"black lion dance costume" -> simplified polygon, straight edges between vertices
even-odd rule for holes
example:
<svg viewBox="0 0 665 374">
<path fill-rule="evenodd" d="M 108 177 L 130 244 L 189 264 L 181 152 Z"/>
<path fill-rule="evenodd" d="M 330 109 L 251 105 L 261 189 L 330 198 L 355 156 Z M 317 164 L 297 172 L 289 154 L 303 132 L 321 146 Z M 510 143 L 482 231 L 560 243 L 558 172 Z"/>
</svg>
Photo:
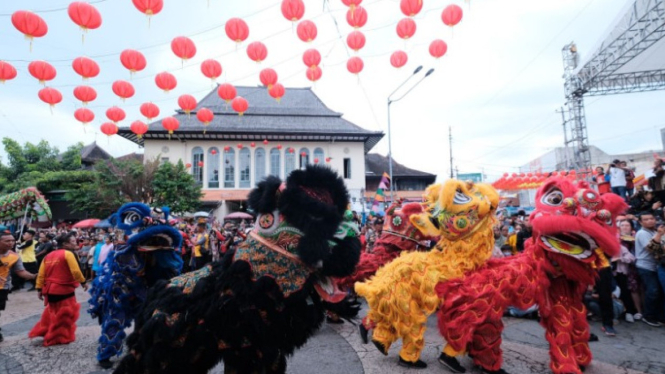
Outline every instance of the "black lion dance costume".
<svg viewBox="0 0 665 374">
<path fill-rule="evenodd" d="M 279 178 L 269 177 L 250 193 L 247 205 L 258 214 L 255 227 L 243 244 L 227 254 L 222 261 L 154 286 L 132 334 L 127 340 L 129 352 L 120 363 L 115 373 L 205 373 L 223 360 L 226 373 L 286 373 L 286 357 L 306 343 L 323 322 L 326 310 L 331 310 L 343 317 L 356 316 L 358 307 L 348 302 L 329 277 L 343 277 L 352 274 L 360 256 L 360 245 L 357 228 L 346 211 L 349 199 L 343 180 L 327 167 L 311 165 L 305 169 L 292 172 L 284 185 Z"/>
<path fill-rule="evenodd" d="M 145 302 L 149 288 L 159 280 L 167 280 L 180 274 L 183 262 L 178 251 L 182 242 L 182 237 L 179 231 L 168 225 L 168 208 L 151 210 L 150 206 L 140 203 L 129 203 L 122 206 L 114 216 L 114 222 L 120 231 L 119 236 L 129 235 L 128 239 L 118 238 L 120 243 L 110 253 L 103 266 L 103 271 L 94 281 L 89 302 L 90 306 L 88 312 L 95 318 L 99 318 L 102 330 L 99 340 L 97 359 L 102 367 L 111 367 L 110 358 L 121 355 L 123 342 L 126 336 L 124 329 L 130 327 Z"/>
</svg>

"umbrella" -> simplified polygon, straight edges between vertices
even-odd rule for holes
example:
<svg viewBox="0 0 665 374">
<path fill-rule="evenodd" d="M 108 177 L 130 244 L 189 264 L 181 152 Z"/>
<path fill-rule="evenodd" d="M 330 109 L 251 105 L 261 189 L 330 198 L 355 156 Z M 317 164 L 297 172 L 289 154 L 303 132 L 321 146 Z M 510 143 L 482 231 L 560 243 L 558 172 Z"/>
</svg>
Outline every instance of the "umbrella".
<svg viewBox="0 0 665 374">
<path fill-rule="evenodd" d="M 74 228 L 93 228 L 95 225 L 96 224 L 100 222 L 100 220 L 98 219 L 87 219 L 79 222 L 72 226 Z"/>
<path fill-rule="evenodd" d="M 110 219 L 106 219 L 101 221 L 94 225 L 94 228 L 108 228 L 113 227 L 113 224 L 108 220 Z"/>
<path fill-rule="evenodd" d="M 203 217 L 207 218 L 209 217 L 209 213 L 208 212 L 200 211 L 193 214 L 193 217 Z"/>
<path fill-rule="evenodd" d="M 234 212 L 224 217 L 224 219 L 252 219 L 255 218 L 251 215 L 247 213 L 243 212 Z"/>
</svg>

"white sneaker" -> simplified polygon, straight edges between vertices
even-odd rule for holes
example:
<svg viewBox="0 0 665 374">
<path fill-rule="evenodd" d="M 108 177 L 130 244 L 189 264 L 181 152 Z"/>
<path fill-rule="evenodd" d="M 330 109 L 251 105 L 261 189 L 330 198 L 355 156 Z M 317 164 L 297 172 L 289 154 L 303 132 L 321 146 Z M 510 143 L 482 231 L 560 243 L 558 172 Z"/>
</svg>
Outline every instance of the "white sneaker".
<svg viewBox="0 0 665 374">
<path fill-rule="evenodd" d="M 635 318 L 633 319 L 637 321 L 642 319 L 643 317 L 644 316 L 640 313 L 635 313 L 633 317 Z"/>
<path fill-rule="evenodd" d="M 634 316 L 632 314 L 628 313 L 626 313 L 625 318 L 626 322 L 633 323 L 635 322 Z"/>
</svg>

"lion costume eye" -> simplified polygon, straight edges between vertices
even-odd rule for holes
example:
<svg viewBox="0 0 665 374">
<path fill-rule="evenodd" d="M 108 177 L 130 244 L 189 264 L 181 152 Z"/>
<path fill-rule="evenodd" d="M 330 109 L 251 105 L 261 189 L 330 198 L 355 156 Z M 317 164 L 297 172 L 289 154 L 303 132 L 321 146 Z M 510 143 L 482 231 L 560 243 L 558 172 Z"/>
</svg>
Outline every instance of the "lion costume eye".
<svg viewBox="0 0 665 374">
<path fill-rule="evenodd" d="M 463 193 L 459 190 L 457 190 L 455 195 L 454 198 L 453 203 L 456 205 L 464 205 L 470 203 L 472 199 Z"/>
<path fill-rule="evenodd" d="M 552 206 L 554 207 L 562 205 L 564 198 L 563 194 L 560 190 L 556 189 L 553 189 L 541 198 L 541 202 L 546 205 Z"/>
</svg>

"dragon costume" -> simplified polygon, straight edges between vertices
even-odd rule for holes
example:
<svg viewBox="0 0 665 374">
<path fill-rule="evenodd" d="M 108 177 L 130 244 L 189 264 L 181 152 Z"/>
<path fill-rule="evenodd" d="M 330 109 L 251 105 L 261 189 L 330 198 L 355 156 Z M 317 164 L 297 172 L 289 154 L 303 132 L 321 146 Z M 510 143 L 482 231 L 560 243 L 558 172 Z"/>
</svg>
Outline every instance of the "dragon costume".
<svg viewBox="0 0 665 374">
<path fill-rule="evenodd" d="M 179 231 L 168 225 L 168 209 L 152 211 L 150 207 L 141 203 L 129 203 L 122 206 L 114 216 L 114 222 L 121 231 L 120 235 L 129 235 L 128 239 L 115 246 L 103 265 L 103 272 L 94 280 L 91 292 L 89 313 L 100 320 L 102 331 L 99 341 L 97 358 L 102 366 L 110 367 L 110 358 L 121 355 L 123 342 L 126 336 L 124 329 L 130 327 L 147 296 L 149 288 L 161 279 L 168 279 L 180 273 L 183 263 L 177 250 L 181 247 L 182 238 Z"/>
<path fill-rule="evenodd" d="M 579 374 L 591 361 L 592 357 L 588 344 L 589 330 L 583 298 L 585 290 L 594 283 L 598 269 L 609 265 L 606 255 L 614 256 L 619 254 L 620 248 L 613 222 L 627 207 L 619 196 L 612 194 L 599 195 L 584 182 L 577 184 L 561 178 L 547 180 L 537 193 L 535 210 L 530 217 L 534 236 L 525 243 L 525 251 L 519 255 L 490 261 L 483 267 L 458 280 L 442 283 L 437 286 L 437 292 L 443 300 L 439 314 L 439 328 L 449 345 L 443 352 L 448 360 L 459 353 L 467 352 L 485 372 L 502 372 L 501 334 L 503 329 L 501 317 L 508 306 L 525 309 L 537 303 L 547 340 L 550 344 L 551 369 L 555 374 L 572 373 Z"/>
<path fill-rule="evenodd" d="M 429 186 L 425 196 L 425 213 L 411 216 L 410 220 L 419 231 L 429 236 L 441 236 L 435 248 L 428 252 L 415 252 L 405 253 L 377 271 L 375 276 L 363 283 L 356 283 L 355 288 L 357 294 L 365 298 L 369 306 L 365 327 L 373 329 L 372 341 L 386 355 L 392 343 L 398 339 L 402 339 L 399 364 L 409 367 L 427 367 L 419 358 L 424 345 L 425 324 L 428 316 L 434 313 L 440 302 L 435 290 L 437 283 L 460 277 L 467 271 L 477 268 L 490 258 L 494 244 L 493 233 L 494 215 L 500 199 L 497 193 L 490 185 L 467 183 L 449 179 L 445 184 Z"/>
<path fill-rule="evenodd" d="M 286 358 L 311 337 L 321 325 L 326 309 L 331 309 L 343 317 L 356 315 L 359 308 L 344 302 L 346 294 L 338 291 L 328 276 L 343 277 L 352 273 L 361 255 L 357 229 L 347 208 L 350 200 L 344 182 L 335 172 L 325 166 L 309 165 L 306 169 L 293 171 L 284 184 L 278 177 L 270 176 L 249 194 L 248 205 L 257 214 L 256 225 L 245 242 L 226 254 L 222 261 L 155 286 L 132 335 L 128 339 L 129 354 L 124 357 L 116 373 L 161 373 L 166 374 L 205 373 L 223 360 L 225 373 L 286 373 Z"/>
</svg>

